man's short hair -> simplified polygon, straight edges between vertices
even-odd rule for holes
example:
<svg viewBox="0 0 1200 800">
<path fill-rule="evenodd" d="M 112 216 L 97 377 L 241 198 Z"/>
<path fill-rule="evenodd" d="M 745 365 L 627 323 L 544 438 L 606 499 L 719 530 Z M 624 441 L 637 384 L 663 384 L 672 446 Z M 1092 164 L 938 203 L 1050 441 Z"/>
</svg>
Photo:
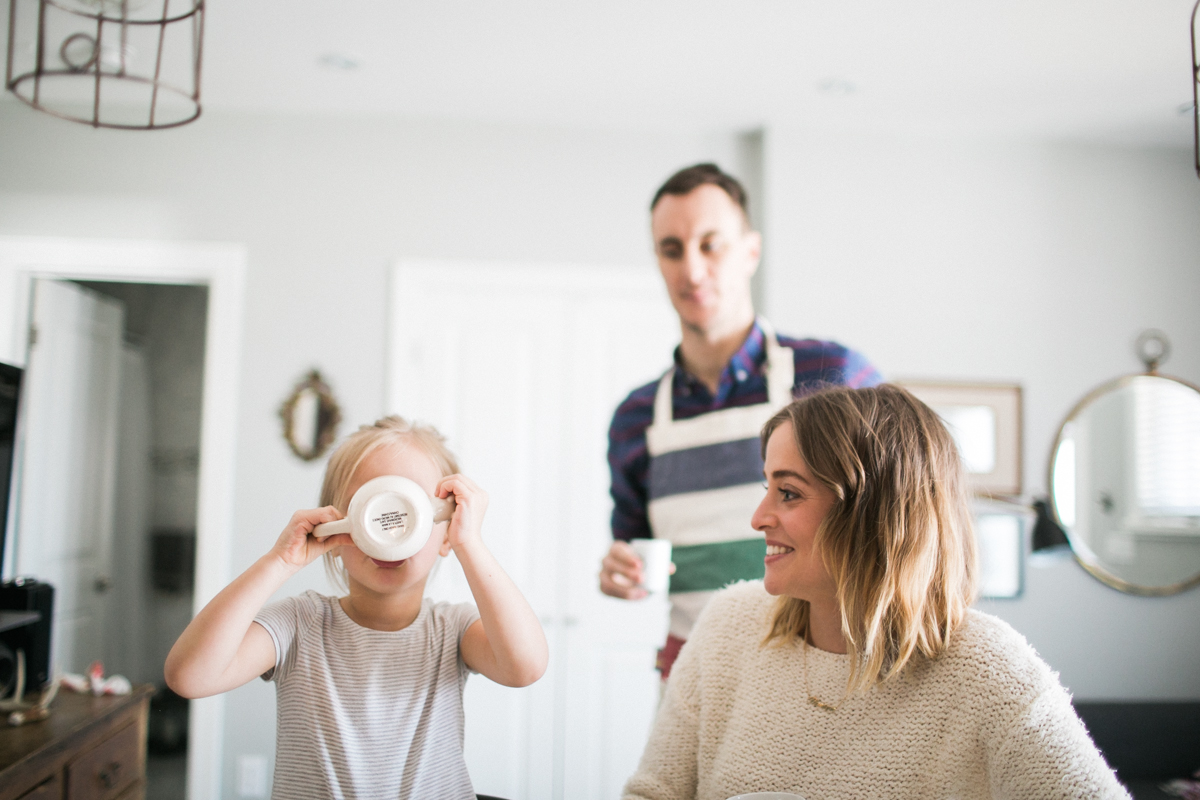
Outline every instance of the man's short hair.
<svg viewBox="0 0 1200 800">
<path fill-rule="evenodd" d="M 701 163 L 680 170 L 670 177 L 656 192 L 650 205 L 651 213 L 664 195 L 684 196 L 703 185 L 715 185 L 722 189 L 742 210 L 749 220 L 747 194 L 741 183 L 734 177 L 724 172 L 715 163 Z"/>
</svg>

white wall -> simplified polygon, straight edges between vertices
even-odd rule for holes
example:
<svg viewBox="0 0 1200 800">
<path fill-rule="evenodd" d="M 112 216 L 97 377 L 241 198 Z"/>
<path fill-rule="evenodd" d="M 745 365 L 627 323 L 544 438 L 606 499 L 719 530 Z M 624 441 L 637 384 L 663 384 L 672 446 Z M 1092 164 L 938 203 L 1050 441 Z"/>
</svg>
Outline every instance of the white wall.
<svg viewBox="0 0 1200 800">
<path fill-rule="evenodd" d="M 397 257 L 423 257 L 652 266 L 646 206 L 656 186 L 680 165 L 709 158 L 729 165 L 741 161 L 741 139 L 733 134 L 660 134 L 319 118 L 206 114 L 197 123 L 177 130 L 148 133 L 113 132 L 69 124 L 13 104 L 0 102 L 0 234 L 228 241 L 244 243 L 249 252 L 239 408 L 238 493 L 231 573 L 235 575 L 268 550 L 294 509 L 316 504 L 322 464 L 304 464 L 290 455 L 282 439 L 277 411 L 293 386 L 314 365 L 327 377 L 343 407 L 344 428 L 374 420 L 383 410 L 386 270 Z M 226 705 L 224 794 L 232 798 L 237 754 L 274 754 L 274 697 L 272 687 L 256 682 L 233 693 Z M 283 589 L 286 594 L 325 585 L 319 565 L 312 566 Z"/>
<path fill-rule="evenodd" d="M 905 138 L 886 134 L 825 135 L 799 130 L 772 130 L 767 139 L 766 310 L 779 328 L 790 333 L 835 338 L 866 353 L 888 377 L 1020 382 L 1025 390 L 1024 472 L 1026 495 L 1045 495 L 1047 459 L 1058 426 L 1074 403 L 1094 386 L 1140 367 L 1132 352 L 1133 340 L 1144 327 L 1159 327 L 1170 335 L 1175 351 L 1163 370 L 1200 384 L 1200 188 L 1188 150 L 1142 150 L 1094 145 L 1030 144 Z M 1200 589 L 1165 598 L 1132 597 L 1103 586 L 1069 559 L 1034 559 L 1021 599 L 980 603 L 1025 634 L 1079 699 L 1200 698 Z"/>
</svg>

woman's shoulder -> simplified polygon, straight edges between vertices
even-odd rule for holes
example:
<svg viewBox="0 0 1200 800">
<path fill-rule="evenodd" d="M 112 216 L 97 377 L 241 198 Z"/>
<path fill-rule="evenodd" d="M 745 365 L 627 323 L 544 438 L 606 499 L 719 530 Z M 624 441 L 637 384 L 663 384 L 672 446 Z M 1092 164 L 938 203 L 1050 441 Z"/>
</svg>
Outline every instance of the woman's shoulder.
<svg viewBox="0 0 1200 800">
<path fill-rule="evenodd" d="M 775 599 L 766 592 L 761 581 L 747 581 L 736 583 L 716 592 L 705 606 L 672 668 L 668 692 L 683 693 L 677 698 L 695 711 L 700 701 L 699 687 L 707 686 L 709 691 L 720 693 L 734 691 L 748 673 L 747 659 L 757 660 L 762 652 L 761 643 L 768 630 Z"/>
<path fill-rule="evenodd" d="M 728 585 L 714 594 L 710 604 L 728 608 L 751 609 L 769 606 L 773 604 L 776 598 L 768 594 L 765 589 L 762 580 L 742 580 Z"/>
<path fill-rule="evenodd" d="M 1058 684 L 1057 676 L 1022 635 L 1004 620 L 976 609 L 970 609 L 963 621 L 952 634 L 947 650 L 940 660 L 997 698 L 1018 696 L 1033 697 L 1050 687 Z"/>
<path fill-rule="evenodd" d="M 761 580 L 736 582 L 716 592 L 707 604 L 699 617 L 691 638 L 695 638 L 697 634 L 718 635 L 748 635 L 760 639 L 766 632 L 777 599 L 767 593 Z"/>
<path fill-rule="evenodd" d="M 996 616 L 972 608 L 968 610 L 962 621 L 951 637 L 949 652 L 965 657 L 981 656 L 990 660 L 1007 656 L 1018 661 L 1024 661 L 1030 658 L 1040 660 L 1027 640 L 1007 622 Z"/>
</svg>

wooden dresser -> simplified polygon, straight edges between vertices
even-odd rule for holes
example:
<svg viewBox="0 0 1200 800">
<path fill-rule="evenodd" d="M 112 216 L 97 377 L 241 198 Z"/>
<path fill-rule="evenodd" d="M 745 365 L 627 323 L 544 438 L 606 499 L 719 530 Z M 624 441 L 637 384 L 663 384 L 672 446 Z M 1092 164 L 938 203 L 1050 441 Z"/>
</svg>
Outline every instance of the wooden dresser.
<svg viewBox="0 0 1200 800">
<path fill-rule="evenodd" d="M 138 686 L 130 695 L 119 697 L 95 697 L 60 691 L 51 706 L 49 719 L 12 728 L 0 717 L 0 800 L 131 800 L 144 797 L 148 703 L 154 687 Z"/>
</svg>

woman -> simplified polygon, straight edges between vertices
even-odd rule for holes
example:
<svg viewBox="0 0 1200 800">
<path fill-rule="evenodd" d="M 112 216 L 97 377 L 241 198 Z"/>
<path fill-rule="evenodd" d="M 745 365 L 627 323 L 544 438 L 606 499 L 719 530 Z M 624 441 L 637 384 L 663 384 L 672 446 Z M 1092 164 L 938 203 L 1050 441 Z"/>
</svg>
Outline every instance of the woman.
<svg viewBox="0 0 1200 800">
<path fill-rule="evenodd" d="M 962 470 L 954 442 L 933 411 L 904 390 L 886 385 L 869 389 L 833 389 L 796 401 L 771 418 L 762 433 L 767 493 L 751 520 L 767 541 L 764 581 L 733 585 L 711 600 L 676 665 L 639 769 L 625 787 L 625 798 L 721 800 L 751 791 L 791 791 L 811 800 L 826 798 L 1128 798 L 1091 742 L 1056 677 L 1019 634 L 1000 620 L 969 608 L 974 598 L 976 554 Z"/>
</svg>

